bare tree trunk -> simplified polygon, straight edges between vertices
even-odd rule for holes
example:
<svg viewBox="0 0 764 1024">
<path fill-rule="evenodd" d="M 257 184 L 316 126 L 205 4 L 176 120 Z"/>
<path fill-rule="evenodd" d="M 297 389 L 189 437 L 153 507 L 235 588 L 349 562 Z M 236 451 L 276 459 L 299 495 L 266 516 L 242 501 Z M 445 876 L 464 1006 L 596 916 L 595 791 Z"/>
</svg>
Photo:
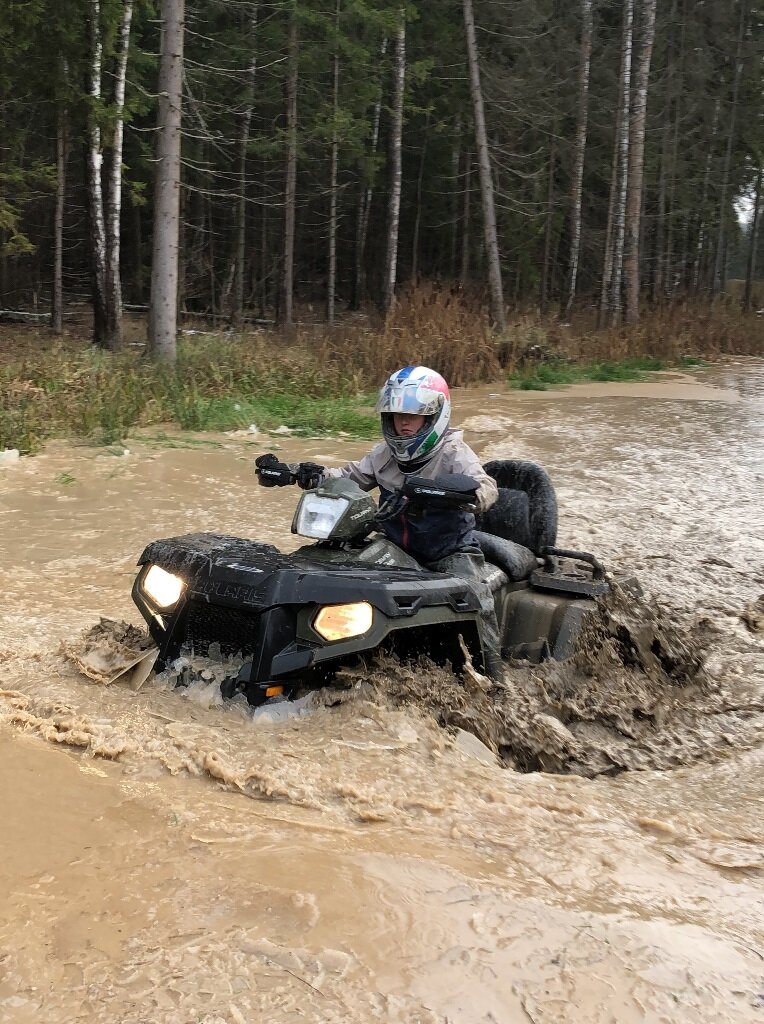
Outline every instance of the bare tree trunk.
<svg viewBox="0 0 764 1024">
<path fill-rule="evenodd" d="M 395 289 L 397 278 L 397 256 L 402 180 L 402 137 L 406 66 L 406 12 L 402 7 L 399 14 L 399 22 L 395 44 L 394 73 L 390 154 L 391 166 L 391 180 L 388 213 L 388 224 L 385 275 L 382 299 L 382 311 L 386 315 L 390 312 L 395 300 Z"/>
<path fill-rule="evenodd" d="M 287 329 L 293 328 L 294 270 L 296 207 L 297 151 L 297 100 L 298 78 L 298 35 L 296 11 L 293 1 L 290 18 L 288 52 L 289 66 L 287 81 L 287 153 L 285 191 L 284 261 L 283 272 L 283 307 L 280 313 L 280 324 Z"/>
<path fill-rule="evenodd" d="M 333 121 L 332 126 L 330 169 L 330 202 L 327 301 L 327 322 L 331 327 L 335 321 L 336 271 L 337 209 L 337 184 L 339 143 L 338 124 L 339 102 L 339 27 L 341 7 L 341 0 L 336 0 L 334 28 L 336 39 L 333 59 L 332 114 Z"/>
<path fill-rule="evenodd" d="M 711 175 L 712 161 L 718 128 L 720 112 L 720 99 L 717 97 L 714 107 L 710 137 L 708 141 L 708 145 L 701 198 L 699 206 L 700 212 L 696 250 L 692 278 L 692 289 L 695 294 L 700 289 L 701 270 L 703 263 L 703 255 L 706 243 L 706 220 L 707 212 L 706 208 Z"/>
<path fill-rule="evenodd" d="M 372 119 L 372 131 L 370 143 L 370 164 L 372 169 L 364 173 L 359 198 L 356 228 L 355 262 L 352 305 L 354 309 L 360 308 L 365 288 L 365 254 L 369 217 L 371 208 L 375 175 L 373 168 L 379 139 L 382 99 L 382 83 L 380 78 Z M 383 61 L 387 51 L 388 39 L 383 38 L 380 57 Z"/>
<path fill-rule="evenodd" d="M 252 7 L 249 17 L 249 29 L 251 41 L 252 53 L 249 76 L 247 103 L 242 115 L 239 160 L 239 184 L 237 205 L 236 268 L 232 314 L 232 325 L 236 328 L 240 328 L 243 320 L 246 268 L 247 173 L 247 154 L 250 136 L 255 94 L 257 67 L 257 52 L 256 48 L 258 7 L 256 2 Z"/>
<path fill-rule="evenodd" d="M 461 255 L 460 282 L 463 289 L 469 280 L 470 266 L 471 226 L 471 193 L 472 171 L 472 154 L 468 151 L 465 155 L 465 177 L 463 207 L 462 248 Z"/>
<path fill-rule="evenodd" d="M 106 250 L 103 193 L 101 176 L 103 161 L 101 134 L 97 108 L 101 98 L 101 85 L 103 52 L 100 21 L 101 15 L 100 0 L 90 0 L 89 13 L 89 59 L 90 63 L 88 89 L 90 100 L 88 115 L 88 141 L 87 164 L 90 253 L 93 311 L 93 344 L 99 347 L 107 347 L 106 319 Z"/>
<path fill-rule="evenodd" d="M 686 0 L 681 0 L 681 25 L 679 59 L 678 85 L 675 89 L 674 116 L 666 216 L 665 245 L 662 276 L 663 280 L 663 294 L 671 300 L 675 291 L 677 274 L 675 269 L 674 250 L 674 242 L 677 226 L 677 212 L 675 203 L 677 170 L 682 103 L 684 92 L 684 83 L 686 52 L 686 29 L 688 16 Z M 672 11 L 672 24 L 676 11 L 676 2 Z"/>
<path fill-rule="evenodd" d="M 470 80 L 470 90 L 472 101 L 481 189 L 486 257 L 488 262 L 488 274 L 491 299 L 491 315 L 496 328 L 503 334 L 506 330 L 506 322 L 497 231 L 492 174 L 486 130 L 484 108 L 472 0 L 462 0 Z"/>
<path fill-rule="evenodd" d="M 114 92 L 114 113 L 115 121 L 112 139 L 106 207 L 106 345 L 112 351 L 119 349 L 121 342 L 122 296 L 120 262 L 120 232 L 122 197 L 122 163 L 126 74 L 133 7 L 133 0 L 124 0 L 115 53 L 116 61 Z"/>
<path fill-rule="evenodd" d="M 758 237 L 764 202 L 764 198 L 762 194 L 764 185 L 764 167 L 760 167 L 758 176 L 755 194 L 754 208 L 752 217 L 744 294 L 742 306 L 744 312 L 749 312 L 752 306 L 753 285 L 756 275 L 756 267 L 758 247 Z"/>
<path fill-rule="evenodd" d="M 459 230 L 459 195 L 458 186 L 461 156 L 461 117 L 457 114 L 455 119 L 451 166 L 452 170 L 452 212 L 450 263 L 450 269 L 449 276 L 453 281 L 456 277 L 456 267 Z"/>
<path fill-rule="evenodd" d="M 665 285 L 665 243 L 667 208 L 667 181 L 668 173 L 667 166 L 669 159 L 669 125 L 666 121 L 661 128 L 662 135 L 659 178 L 658 199 L 658 208 L 656 218 L 654 246 L 654 253 L 651 296 L 654 306 L 658 303 L 664 293 Z"/>
<path fill-rule="evenodd" d="M 63 335 L 63 235 L 66 186 L 66 171 L 68 140 L 68 129 L 66 112 L 62 104 L 58 111 L 58 117 L 56 147 L 56 180 L 54 226 L 54 258 L 51 315 L 51 326 L 54 334 Z"/>
<path fill-rule="evenodd" d="M 714 269 L 711 284 L 711 297 L 715 298 L 718 294 L 722 272 L 722 262 L 726 231 L 727 199 L 732 151 L 736 132 L 736 123 L 739 89 L 743 63 L 743 48 L 748 9 L 748 0 L 740 0 L 740 17 L 735 60 L 732 105 L 729 117 L 729 129 L 722 177 L 719 210 L 717 242 L 715 252 Z"/>
<path fill-rule="evenodd" d="M 149 341 L 151 352 L 163 361 L 174 364 L 176 360 L 180 183 L 182 86 L 184 30 L 184 0 L 161 0 L 162 39 L 159 65 L 157 164 L 155 189 Z"/>
<path fill-rule="evenodd" d="M 623 255 L 624 247 L 628 185 L 631 78 L 634 0 L 626 0 L 624 11 L 624 23 L 622 47 L 621 116 L 619 140 L 620 187 L 615 212 L 615 221 L 613 253 L 613 268 L 610 299 L 610 314 L 611 324 L 615 325 L 620 321 L 622 302 Z"/>
<path fill-rule="evenodd" d="M 557 150 L 557 127 L 555 123 L 550 138 L 550 145 L 548 167 L 546 213 L 544 250 L 541 279 L 539 308 L 542 316 L 546 315 L 548 309 L 550 289 L 550 268 L 552 245 L 552 237 L 554 218 L 554 190 Z"/>
<path fill-rule="evenodd" d="M 428 112 L 421 144 L 420 162 L 417 181 L 416 204 L 416 209 L 412 245 L 412 263 L 411 276 L 412 280 L 416 285 L 418 274 L 418 260 L 421 217 L 421 207 L 424 171 L 426 158 L 429 127 L 429 112 Z"/>
<path fill-rule="evenodd" d="M 592 0 L 581 0 L 581 11 L 582 23 L 580 53 L 575 156 L 571 190 L 571 245 L 569 267 L 568 293 L 564 309 L 564 319 L 568 320 L 571 314 L 576 292 L 581 234 L 582 187 L 588 124 L 588 98 L 593 28 Z"/>
<path fill-rule="evenodd" d="M 639 321 L 640 269 L 640 240 L 646 117 L 650 67 L 654 38 L 657 0 L 644 0 L 642 8 L 643 17 L 642 36 L 631 111 L 628 182 L 626 216 L 626 241 L 625 264 L 626 288 L 626 322 L 633 325 Z"/>
</svg>

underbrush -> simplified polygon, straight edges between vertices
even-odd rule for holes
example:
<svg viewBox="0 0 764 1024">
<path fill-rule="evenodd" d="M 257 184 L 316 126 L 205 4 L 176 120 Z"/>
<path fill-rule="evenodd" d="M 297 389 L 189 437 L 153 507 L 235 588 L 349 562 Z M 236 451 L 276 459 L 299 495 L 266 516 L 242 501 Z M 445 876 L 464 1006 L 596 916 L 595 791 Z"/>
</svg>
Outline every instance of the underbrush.
<svg viewBox="0 0 764 1024">
<path fill-rule="evenodd" d="M 180 337 L 177 367 L 169 369 L 150 360 L 135 348 L 113 355 L 93 350 L 84 338 L 70 337 L 59 343 L 40 331 L 14 327 L 0 371 L 0 446 L 32 453 L 49 437 L 68 436 L 109 444 L 124 439 L 132 429 L 170 422 L 188 430 L 227 430 L 255 426 L 266 431 L 283 427 L 306 434 L 342 434 L 365 438 L 377 436 L 378 422 L 372 411 L 371 396 L 394 368 L 413 363 L 436 367 L 454 387 L 505 379 L 515 388 L 537 390 L 584 380 L 634 380 L 648 372 L 676 365 L 690 366 L 733 354 L 764 355 L 762 321 L 721 303 L 711 307 L 683 304 L 648 313 L 637 327 L 596 331 L 592 314 L 584 314 L 570 326 L 532 314 L 517 315 L 501 338 L 491 330 L 479 295 L 466 295 L 456 289 L 426 284 L 404 294 L 392 316 L 383 324 L 358 315 L 332 329 L 305 326 L 288 338 L 276 333 L 215 334 Z M 142 335 L 142 324 L 131 325 Z"/>
</svg>

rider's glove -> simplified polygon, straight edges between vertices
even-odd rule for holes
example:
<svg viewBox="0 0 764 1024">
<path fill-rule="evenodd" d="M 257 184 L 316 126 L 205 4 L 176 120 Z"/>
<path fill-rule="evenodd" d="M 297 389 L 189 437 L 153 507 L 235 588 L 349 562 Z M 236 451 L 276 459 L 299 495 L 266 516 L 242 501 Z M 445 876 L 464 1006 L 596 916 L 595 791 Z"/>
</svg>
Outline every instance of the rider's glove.
<svg viewBox="0 0 764 1024">
<path fill-rule="evenodd" d="M 308 490 L 312 490 L 319 486 L 323 478 L 325 467 L 311 462 L 304 462 L 297 465 L 295 476 L 297 484 L 301 489 Z"/>
<path fill-rule="evenodd" d="M 281 461 L 273 453 L 267 453 L 256 458 L 255 462 L 257 479 L 260 485 L 269 487 L 289 485 L 294 482 L 294 475 L 290 467 Z"/>
</svg>

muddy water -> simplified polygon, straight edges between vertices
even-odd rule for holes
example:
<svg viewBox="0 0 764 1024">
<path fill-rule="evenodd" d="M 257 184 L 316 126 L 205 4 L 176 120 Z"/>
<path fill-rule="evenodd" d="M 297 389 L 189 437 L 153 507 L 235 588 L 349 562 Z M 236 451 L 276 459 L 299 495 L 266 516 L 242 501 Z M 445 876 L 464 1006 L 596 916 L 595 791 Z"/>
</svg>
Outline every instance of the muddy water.
<svg viewBox="0 0 764 1024">
<path fill-rule="evenodd" d="M 426 715 L 393 706 L 361 687 L 299 719 L 255 725 L 242 707 L 220 707 L 212 691 L 183 696 L 152 681 L 139 691 L 87 681 L 69 667 L 57 649 L 103 615 L 134 620 L 129 594 L 137 552 L 153 537 L 209 529 L 267 539 L 290 548 L 291 500 L 252 485 L 251 458 L 274 443 L 244 435 L 211 439 L 143 437 L 108 451 L 60 445 L 0 470 L 1 561 L 0 676 L 0 1021 L 170 1022 L 317 1021 L 484 1022 L 760 1021 L 764 1002 L 762 747 L 717 733 L 718 744 L 701 758 L 682 759 L 681 722 L 675 732 L 675 770 L 628 772 L 615 778 L 519 774 L 470 757 Z M 680 628 L 704 631 L 710 685 L 738 695 L 742 718 L 755 723 L 764 689 L 764 647 L 753 603 L 764 589 L 764 366 L 747 364 L 633 385 L 594 385 L 538 395 L 483 389 L 457 395 L 457 417 L 484 458 L 510 455 L 538 459 L 551 471 L 562 507 L 561 540 L 599 553 L 611 565 L 633 568 Z M 285 456 L 336 464 L 362 451 L 347 441 L 277 439 Z"/>
</svg>

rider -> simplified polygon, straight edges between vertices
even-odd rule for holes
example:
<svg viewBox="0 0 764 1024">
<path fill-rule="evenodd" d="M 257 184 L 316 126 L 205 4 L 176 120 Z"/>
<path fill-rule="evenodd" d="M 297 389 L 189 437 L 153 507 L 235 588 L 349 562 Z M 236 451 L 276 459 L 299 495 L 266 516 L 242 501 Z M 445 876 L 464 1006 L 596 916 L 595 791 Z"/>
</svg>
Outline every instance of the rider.
<svg viewBox="0 0 764 1024">
<path fill-rule="evenodd" d="M 497 483 L 486 473 L 473 450 L 464 442 L 462 432 L 449 427 L 451 407 L 448 385 L 440 374 L 424 366 L 407 366 L 392 374 L 380 391 L 376 409 L 381 415 L 383 441 L 364 457 L 339 469 L 328 469 L 314 463 L 299 463 L 294 476 L 302 489 L 313 489 L 326 478 L 349 477 L 364 490 L 380 488 L 380 506 L 390 508 L 393 514 L 379 523 L 386 536 L 428 569 L 455 575 L 467 582 L 480 601 L 479 628 L 486 672 L 494 678 L 500 675 L 501 663 L 497 621 L 491 589 L 483 580 L 485 561 L 474 536 L 475 516 L 465 508 L 431 508 L 395 502 L 410 473 L 444 487 L 457 486 L 481 514 L 498 499 Z M 259 483 L 268 484 L 258 471 L 272 456 L 260 456 L 256 461 Z"/>
</svg>

